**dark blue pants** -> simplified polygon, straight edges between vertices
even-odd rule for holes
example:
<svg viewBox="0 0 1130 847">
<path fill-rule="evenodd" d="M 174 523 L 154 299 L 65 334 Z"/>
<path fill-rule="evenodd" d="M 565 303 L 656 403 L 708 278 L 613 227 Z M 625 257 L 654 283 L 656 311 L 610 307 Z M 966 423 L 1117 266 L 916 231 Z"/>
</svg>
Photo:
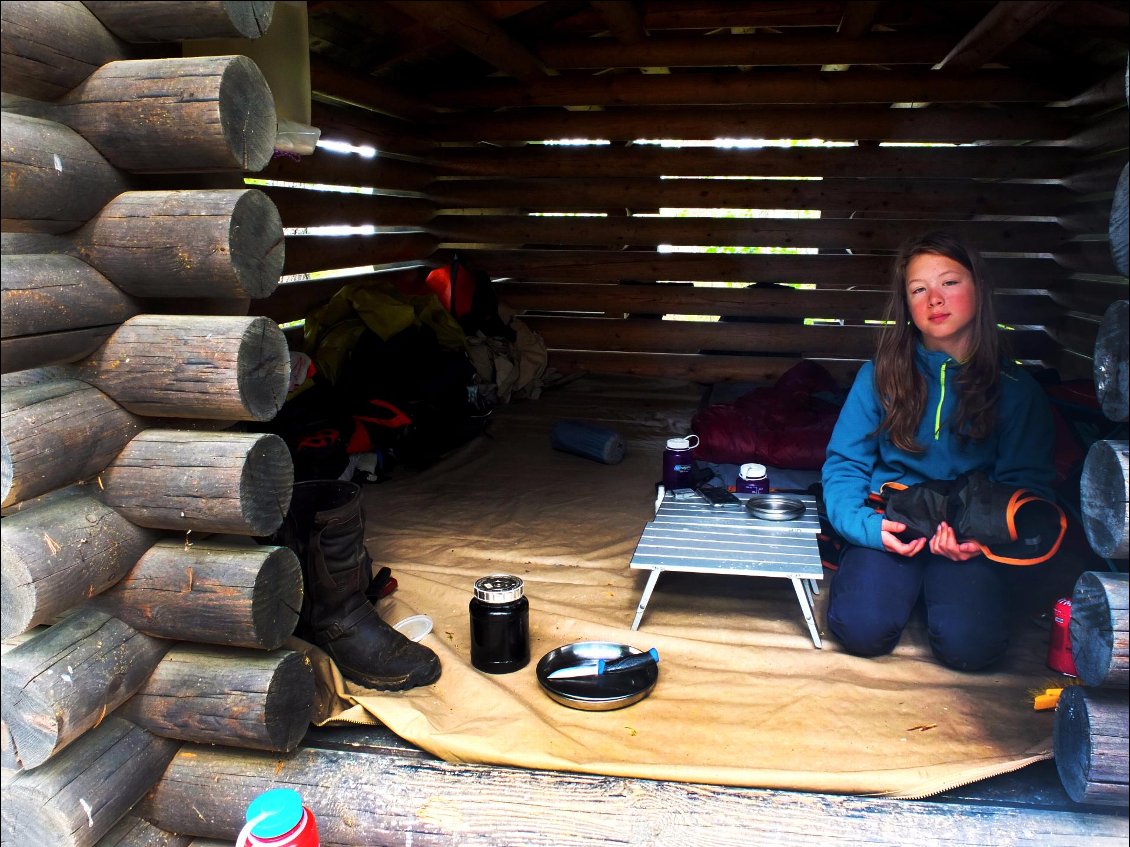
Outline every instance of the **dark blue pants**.
<svg viewBox="0 0 1130 847">
<path fill-rule="evenodd" d="M 898 642 L 921 594 L 924 601 L 929 641 L 935 656 L 946 666 L 970 672 L 986 668 L 1004 657 L 1009 639 L 1009 594 L 1004 566 L 981 557 L 960 563 L 925 552 L 913 557 L 903 557 L 885 551 L 849 546 L 843 552 L 831 586 L 827 618 L 828 628 L 850 654 L 871 657 L 890 653 Z"/>
</svg>

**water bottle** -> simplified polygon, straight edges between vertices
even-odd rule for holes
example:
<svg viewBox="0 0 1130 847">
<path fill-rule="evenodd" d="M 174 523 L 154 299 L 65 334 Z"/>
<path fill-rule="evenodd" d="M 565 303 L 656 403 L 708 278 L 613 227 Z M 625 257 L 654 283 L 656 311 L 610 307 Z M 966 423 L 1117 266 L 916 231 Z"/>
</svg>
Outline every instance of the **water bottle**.
<svg viewBox="0 0 1130 847">
<path fill-rule="evenodd" d="M 740 466 L 735 485 L 735 491 L 743 493 L 748 493 L 756 495 L 767 494 L 769 490 L 769 481 L 766 466 L 756 463 L 745 463 Z"/>
<path fill-rule="evenodd" d="M 319 847 L 320 843 L 314 814 L 303 805 L 301 797 L 297 791 L 286 788 L 270 789 L 256 797 L 247 808 L 245 816 L 246 822 L 236 841 L 236 847 Z"/>
<path fill-rule="evenodd" d="M 674 437 L 667 440 L 663 456 L 663 487 L 669 491 L 681 488 L 693 488 L 695 462 L 693 456 L 693 449 L 700 443 L 697 435 L 691 434 L 684 437 Z"/>
</svg>

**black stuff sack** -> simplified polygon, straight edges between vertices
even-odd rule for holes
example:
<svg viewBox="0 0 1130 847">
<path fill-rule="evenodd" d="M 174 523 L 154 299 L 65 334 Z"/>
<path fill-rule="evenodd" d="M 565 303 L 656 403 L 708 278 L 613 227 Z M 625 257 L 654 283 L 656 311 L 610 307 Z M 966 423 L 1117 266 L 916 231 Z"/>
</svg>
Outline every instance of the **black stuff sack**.
<svg viewBox="0 0 1130 847">
<path fill-rule="evenodd" d="M 1021 566 L 1038 564 L 1048 560 L 1058 551 L 1066 530 L 1066 516 L 1057 504 L 1027 490 L 993 482 L 983 472 L 974 471 L 951 480 L 933 480 L 909 486 L 892 483 L 885 484 L 877 499 L 888 519 L 906 524 L 907 528 L 899 537 L 904 541 L 933 536 L 939 523 L 944 521 L 953 527 L 959 540 L 974 540 L 988 559 L 1006 564 Z"/>
</svg>

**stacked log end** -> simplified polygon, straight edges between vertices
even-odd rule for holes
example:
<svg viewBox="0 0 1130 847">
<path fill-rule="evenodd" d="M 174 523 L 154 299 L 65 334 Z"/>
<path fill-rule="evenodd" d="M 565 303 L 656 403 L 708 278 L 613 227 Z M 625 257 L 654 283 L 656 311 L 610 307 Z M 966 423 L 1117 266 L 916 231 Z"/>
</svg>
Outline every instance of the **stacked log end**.
<svg viewBox="0 0 1130 847">
<path fill-rule="evenodd" d="M 176 190 L 153 190 L 162 174 L 226 174 L 237 182 L 271 160 L 277 131 L 273 97 L 258 66 L 244 55 L 135 60 L 137 42 L 260 36 L 270 24 L 275 3 L 12 2 L 2 6 L 3 120 L 2 484 L 3 716 L 3 843 L 15 845 L 183 845 L 191 841 L 127 814 L 159 779 L 184 740 L 276 752 L 293 750 L 308 728 L 316 693 L 307 656 L 281 647 L 293 631 L 302 602 L 302 573 L 293 551 L 252 541 L 276 530 L 288 507 L 294 472 L 286 445 L 276 436 L 244 431 L 239 422 L 271 420 L 283 403 L 289 378 L 289 351 L 277 323 L 245 314 L 248 302 L 274 293 L 285 261 L 279 212 L 265 193 L 247 188 L 216 189 L 180 176 Z"/>
</svg>

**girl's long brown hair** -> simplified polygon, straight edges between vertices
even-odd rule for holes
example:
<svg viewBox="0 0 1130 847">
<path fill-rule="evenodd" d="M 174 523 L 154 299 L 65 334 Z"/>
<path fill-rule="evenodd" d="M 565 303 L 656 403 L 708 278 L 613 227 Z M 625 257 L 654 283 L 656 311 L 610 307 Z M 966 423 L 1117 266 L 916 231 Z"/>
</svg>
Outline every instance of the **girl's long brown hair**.
<svg viewBox="0 0 1130 847">
<path fill-rule="evenodd" d="M 891 286 L 875 360 L 875 384 L 885 413 L 877 432 L 887 431 L 894 445 L 909 452 L 924 452 L 915 436 L 925 411 L 926 381 L 915 365 L 915 349 L 922 336 L 911 318 L 907 300 L 906 277 L 908 264 L 916 255 L 929 254 L 944 256 L 960 264 L 971 273 L 975 290 L 977 309 L 967 358 L 961 364 L 957 385 L 959 399 L 952 425 L 960 438 L 976 440 L 985 438 L 995 425 L 999 387 L 1002 344 L 996 322 L 991 285 L 986 275 L 979 255 L 950 232 L 931 232 L 908 241 L 901 247 L 892 270 Z"/>
</svg>

